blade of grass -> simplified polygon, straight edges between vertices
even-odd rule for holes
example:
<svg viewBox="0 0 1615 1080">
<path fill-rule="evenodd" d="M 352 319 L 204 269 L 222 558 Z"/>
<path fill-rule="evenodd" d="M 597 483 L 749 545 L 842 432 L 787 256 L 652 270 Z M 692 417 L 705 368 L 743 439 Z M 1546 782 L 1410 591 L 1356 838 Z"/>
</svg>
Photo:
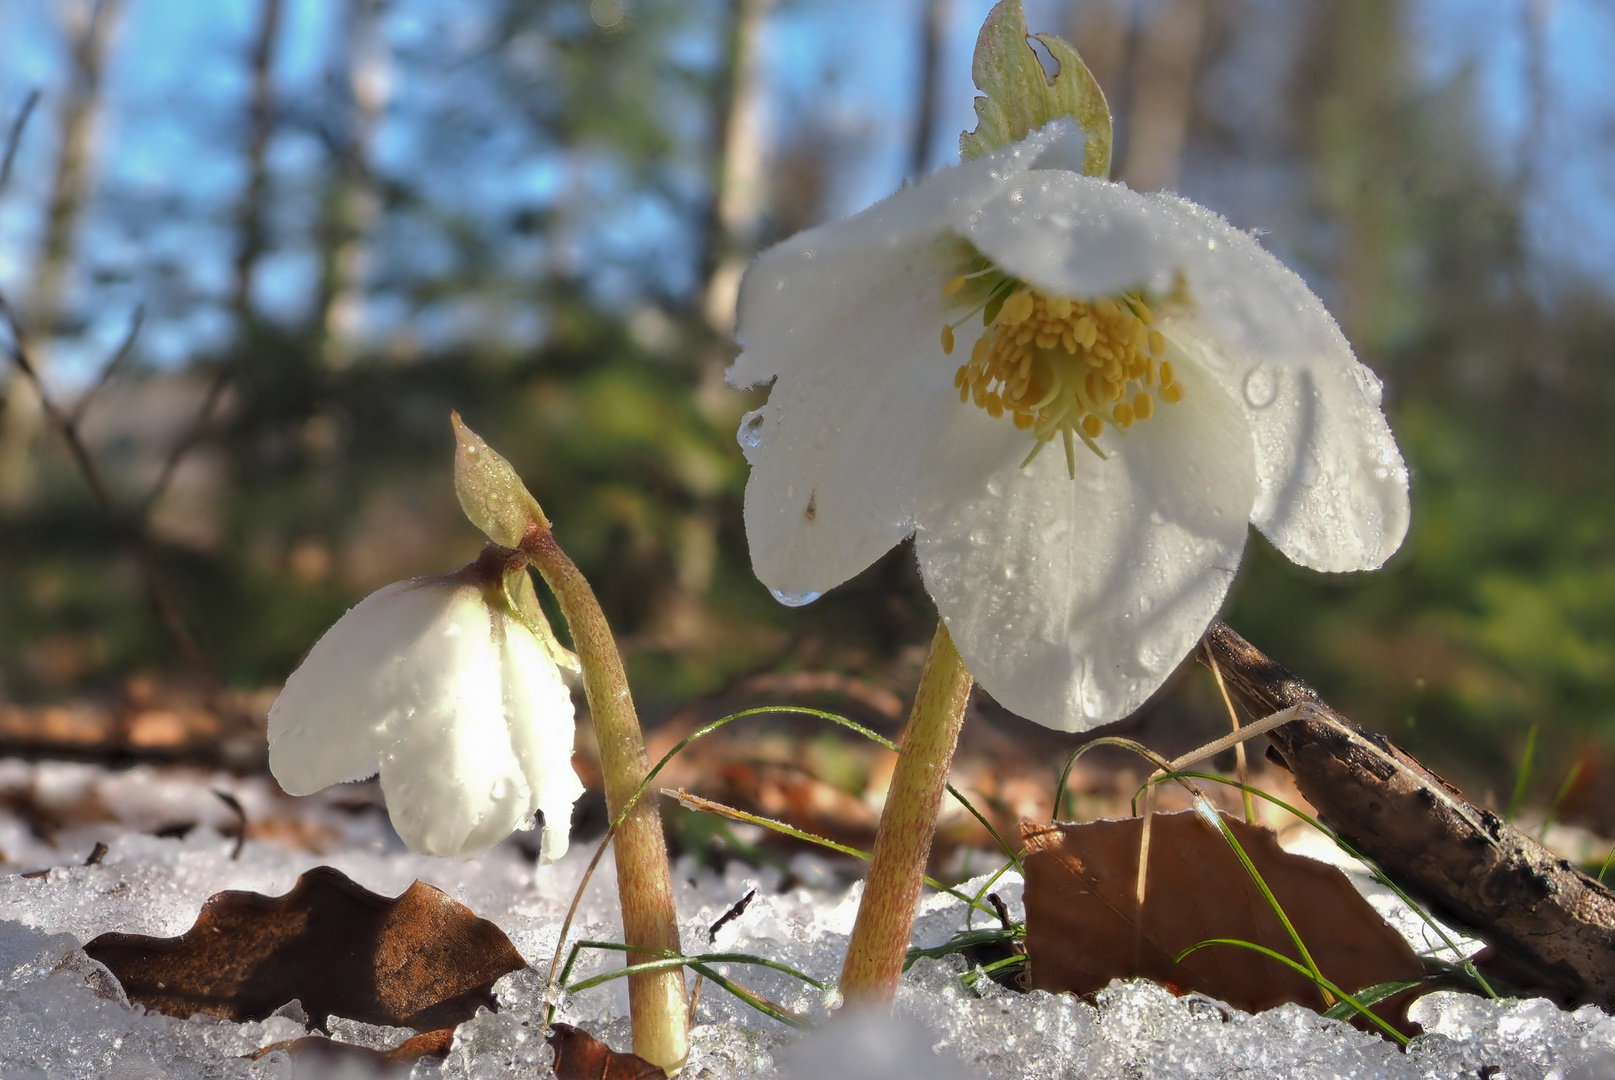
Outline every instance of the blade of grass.
<svg viewBox="0 0 1615 1080">
<path fill-rule="evenodd" d="M 1355 997 L 1294 960 L 1262 945 L 1238 939 L 1226 939 L 1218 938 L 1204 940 L 1186 948 L 1175 957 L 1175 962 L 1180 962 L 1189 955 L 1202 948 L 1214 945 L 1224 945 L 1235 946 L 1257 952 L 1283 964 L 1312 981 L 1323 991 L 1345 1003 L 1378 1027 L 1400 1045 L 1406 1046 L 1410 1040 L 1363 1004 Z"/>
<path fill-rule="evenodd" d="M 652 781 L 675 756 L 693 743 L 735 721 L 762 715 L 803 715 L 825 720 L 854 731 L 890 750 L 897 751 L 897 744 L 861 724 L 828 711 L 799 706 L 763 706 L 730 714 L 702 727 L 676 744 L 646 774 L 644 779 L 607 830 L 586 867 L 563 922 L 550 967 L 549 993 L 555 993 L 557 974 L 566 939 L 585 890 L 607 848 L 618 829 L 648 790 Z M 989 831 L 1011 859 L 1018 861 L 1018 855 L 1010 849 L 1001 836 L 988 824 Z M 947 790 L 986 824 L 969 801 L 950 784 Z M 548 1014 L 553 1016 L 553 1005 Z"/>
<path fill-rule="evenodd" d="M 1237 733 L 1241 727 L 1239 716 L 1229 693 L 1219 665 L 1214 655 L 1207 652 L 1208 664 L 1228 713 L 1233 731 Z M 1241 742 L 1235 745 L 1236 763 L 1236 775 L 1241 784 L 1249 784 L 1249 771 L 1245 745 Z M 1255 824 L 1254 802 L 1250 793 L 1246 790 L 1242 796 L 1244 815 L 1247 823 Z"/>
<path fill-rule="evenodd" d="M 648 973 L 686 966 L 703 978 L 713 982 L 748 1005 L 781 1022 L 800 1028 L 813 1026 L 801 1016 L 714 971 L 710 964 L 734 962 L 750 963 L 780 971 L 824 991 L 825 983 L 787 965 L 763 957 L 738 953 L 714 953 L 695 956 L 667 955 L 660 959 L 609 971 L 565 986 L 566 993 L 573 993 L 634 974 Z M 564 985 L 582 948 L 624 952 L 646 952 L 643 948 L 630 948 L 621 942 L 582 941 L 575 943 L 566 963 L 561 980 Z M 552 1022 L 556 1005 L 551 1004 L 545 1023 Z"/>
<path fill-rule="evenodd" d="M 1230 846 L 1259 890 L 1281 923 L 1292 943 L 1296 947 L 1305 966 L 1320 986 L 1324 981 L 1322 975 L 1300 935 L 1281 905 L 1219 811 L 1202 797 L 1196 800 L 1195 806 L 1196 814 L 1211 827 L 1215 828 Z M 1335 1004 L 1325 993 L 1325 1007 Z"/>
<path fill-rule="evenodd" d="M 1001 928 L 994 929 L 968 930 L 956 934 L 947 943 L 929 948 L 910 947 L 903 967 L 906 972 L 919 958 L 936 959 L 959 952 L 963 949 L 1018 940 L 1012 931 Z"/>
<path fill-rule="evenodd" d="M 1524 799 L 1531 776 L 1539 733 L 1539 725 L 1533 723 L 1528 731 L 1520 763 L 1516 773 L 1515 783 L 1504 814 L 1505 819 L 1512 821 L 1516 818 Z"/>
<path fill-rule="evenodd" d="M 1018 870 L 1022 869 L 1015 863 L 1006 862 L 992 875 L 983 884 L 972 899 L 970 908 L 967 912 L 967 929 L 970 927 L 970 922 L 977 910 L 988 910 L 980 903 L 994 885 L 1012 866 Z"/>
<path fill-rule="evenodd" d="M 1544 841 L 1550 827 L 1559 817 L 1564 801 L 1580 776 L 1584 764 L 1583 760 L 1577 760 L 1568 772 L 1564 780 L 1558 788 L 1548 814 L 1540 826 L 1537 837 L 1539 842 Z"/>
<path fill-rule="evenodd" d="M 1250 786 L 1252 796 L 1261 798 L 1288 812 L 1328 838 L 1350 856 L 1366 868 L 1376 879 L 1423 919 L 1458 960 L 1458 964 L 1484 991 L 1489 998 L 1496 999 L 1498 995 L 1440 923 L 1370 860 L 1326 825 L 1287 802 L 1255 786 Z M 1196 772 L 1188 772 L 1181 775 L 1219 783 L 1238 786 L 1238 782 L 1215 774 Z M 1611 850 L 1611 858 L 1615 860 L 1615 849 Z M 1160 780 L 1173 778 L 1170 774 Z"/>
<path fill-rule="evenodd" d="M 990 979 L 998 972 L 1025 966 L 1029 959 L 1024 955 L 1013 955 L 985 965 L 978 965 L 974 968 L 961 974 L 961 979 L 967 987 L 973 990 L 980 985 L 980 980 L 984 976 Z"/>
<path fill-rule="evenodd" d="M 710 813 L 736 821 L 754 825 L 866 861 L 871 859 L 870 853 L 828 839 L 773 819 L 743 811 L 690 793 L 682 789 L 663 789 L 662 793 L 676 800 L 687 809 Z M 967 895 L 928 876 L 924 880 L 929 885 L 989 914 L 995 914 L 992 909 L 980 904 Z"/>
<path fill-rule="evenodd" d="M 1385 982 L 1360 990 L 1354 996 L 1357 1002 L 1364 1006 L 1371 1006 L 1408 989 L 1429 983 L 1430 979 L 1402 980 Z M 1350 1001 L 1342 1000 L 1322 1014 L 1328 1018 L 1345 1021 L 1350 1019 L 1356 1010 Z"/>
</svg>

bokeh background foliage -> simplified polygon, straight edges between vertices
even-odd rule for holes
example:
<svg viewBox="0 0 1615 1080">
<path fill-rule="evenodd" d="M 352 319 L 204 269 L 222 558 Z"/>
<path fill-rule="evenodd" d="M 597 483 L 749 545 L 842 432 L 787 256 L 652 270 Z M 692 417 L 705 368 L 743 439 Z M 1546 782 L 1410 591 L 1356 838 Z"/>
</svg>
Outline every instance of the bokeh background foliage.
<svg viewBox="0 0 1615 1080">
<path fill-rule="evenodd" d="M 273 686 L 344 607 L 387 581 L 457 566 L 478 544 L 453 503 L 447 411 L 453 407 L 519 467 L 619 627 L 643 706 L 652 718 L 753 672 L 823 668 L 903 684 L 935 618 L 905 550 L 805 610 L 780 608 L 750 576 L 739 510 L 746 474 L 733 432 L 752 400 L 723 386 L 737 274 L 758 246 L 870 200 L 953 156 L 957 131 L 970 125 L 968 56 L 987 4 L 973 0 L 478 0 L 241 0 L 203 10 L 174 0 L 21 0 L 0 10 L 0 112 L 10 121 L 39 93 L 0 195 L 0 283 L 55 400 L 73 410 L 117 505 L 100 507 L 23 379 L 8 372 L 0 431 L 0 700 L 35 701 L 110 692 L 133 673 L 196 667 L 238 687 Z M 1615 44 L 1615 14 L 1591 2 L 1410 0 L 1072 0 L 1027 4 L 1033 26 L 1063 31 L 1086 55 L 1118 114 L 1117 174 L 1138 189 L 1177 188 L 1255 229 L 1326 298 L 1362 357 L 1386 379 L 1388 410 L 1414 473 L 1414 533 L 1385 572 L 1337 579 L 1296 570 L 1255 537 L 1227 619 L 1353 714 L 1470 782 L 1506 791 L 1531 724 L 1542 727 L 1541 799 L 1576 761 L 1584 766 L 1567 808 L 1597 824 L 1615 824 L 1615 487 L 1612 444 L 1615 82 L 1599 59 Z M 1217 728 L 1211 697 L 1182 679 L 1149 708 Z M 185 634 L 164 627 L 148 599 L 153 576 L 170 595 Z M 145 319 L 118 370 L 100 379 L 140 304 Z"/>
</svg>

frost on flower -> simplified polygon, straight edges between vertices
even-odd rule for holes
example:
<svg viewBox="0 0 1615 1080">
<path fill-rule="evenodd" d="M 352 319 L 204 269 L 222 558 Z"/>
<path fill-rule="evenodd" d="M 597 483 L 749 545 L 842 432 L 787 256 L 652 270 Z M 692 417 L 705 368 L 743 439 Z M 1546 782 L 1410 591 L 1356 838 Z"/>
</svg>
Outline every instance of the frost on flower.
<svg viewBox="0 0 1615 1080">
<path fill-rule="evenodd" d="M 271 770 L 284 789 L 295 796 L 378 773 L 393 826 L 412 850 L 442 856 L 468 856 L 483 852 L 543 812 L 542 858 L 551 862 L 566 851 L 572 805 L 583 789 L 571 767 L 575 710 L 553 656 L 532 629 L 497 599 L 491 601 L 473 566 L 457 574 L 394 584 L 370 596 L 343 616 L 317 643 L 272 706 L 268 719 Z"/>
<path fill-rule="evenodd" d="M 1084 174 L 1086 137 L 1071 120 L 1056 120 L 1016 142 L 934 175 L 850 219 L 808 231 L 764 253 L 744 278 L 737 325 L 744 350 L 728 374 L 735 387 L 773 384 L 767 404 L 744 420 L 739 437 L 752 468 L 744 512 L 755 572 L 784 603 L 804 603 L 857 573 L 912 532 L 924 580 L 973 676 L 1008 709 L 1049 725 L 1076 731 L 1128 714 L 1146 699 L 1193 646 L 1225 598 L 1252 522 L 1294 562 L 1327 572 L 1377 568 L 1398 548 L 1408 525 L 1407 472 L 1380 408 L 1380 389 L 1316 296 L 1256 241 L 1209 210 L 1170 194 L 1147 195 Z"/>
</svg>

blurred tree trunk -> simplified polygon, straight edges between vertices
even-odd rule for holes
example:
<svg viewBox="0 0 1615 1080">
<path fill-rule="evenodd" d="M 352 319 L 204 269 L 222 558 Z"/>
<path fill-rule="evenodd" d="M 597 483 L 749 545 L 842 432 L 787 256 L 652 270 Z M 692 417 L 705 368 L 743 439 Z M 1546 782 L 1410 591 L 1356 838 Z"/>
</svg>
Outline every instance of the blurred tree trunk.
<svg viewBox="0 0 1615 1080">
<path fill-rule="evenodd" d="M 1129 57 L 1131 31 L 1130 20 L 1120 9 L 1116 0 L 1077 0 L 1068 7 L 1067 37 L 1076 47 L 1105 94 L 1113 115 L 1125 113 L 1124 83 Z M 1116 151 L 1124 150 L 1125 130 L 1118 129 Z"/>
<path fill-rule="evenodd" d="M 1167 0 L 1144 32 L 1134 70 L 1130 109 L 1127 115 L 1127 145 L 1119 177 L 1136 190 L 1149 191 L 1174 188 L 1177 184 L 1183 149 L 1194 104 L 1194 89 L 1207 15 L 1207 0 Z"/>
<path fill-rule="evenodd" d="M 1340 241 L 1334 253 L 1334 275 L 1340 287 L 1340 301 L 1331 305 L 1349 339 L 1371 364 L 1383 360 L 1388 345 L 1405 336 L 1419 316 L 1407 277 L 1413 240 L 1404 178 L 1418 152 L 1408 129 L 1406 71 L 1401 0 L 1335 0 L 1316 9 L 1310 56 L 1302 55 L 1302 95 L 1297 111 L 1311 140 L 1318 198 L 1326 215 L 1340 226 Z"/>
<path fill-rule="evenodd" d="M 766 166 L 767 149 L 760 115 L 765 87 L 760 66 L 760 52 L 765 24 L 773 0 L 731 0 L 730 29 L 727 60 L 716 101 L 715 126 L 717 133 L 714 164 L 715 188 L 709 221 L 705 284 L 702 309 L 706 322 L 722 335 L 732 333 L 740 279 L 760 240 L 767 197 Z"/>
<path fill-rule="evenodd" d="M 318 324 L 324 361 L 332 367 L 342 367 L 353 360 L 364 317 L 364 292 L 368 267 L 368 234 L 380 210 L 380 195 L 370 167 L 374 138 L 387 102 L 390 75 L 387 49 L 381 26 L 382 0 L 349 0 L 343 53 L 340 64 L 343 87 L 342 131 L 335 133 L 336 170 L 327 201 L 327 210 L 322 232 L 322 276 Z"/>
<path fill-rule="evenodd" d="M 1522 38 L 1525 55 L 1525 78 L 1527 94 L 1527 117 L 1521 131 L 1515 180 L 1515 199 L 1519 204 L 1524 202 L 1539 170 L 1544 152 L 1550 93 L 1548 66 L 1548 28 L 1551 0 L 1522 0 Z"/>
<path fill-rule="evenodd" d="M 913 178 L 923 176 L 928 168 L 932 154 L 939 106 L 940 85 L 938 75 L 946 34 L 952 13 L 952 0 L 926 0 L 921 26 L 919 59 L 916 91 L 917 111 L 911 144 L 908 174 Z"/>
<path fill-rule="evenodd" d="M 96 0 L 62 5 L 63 29 L 72 42 L 69 76 L 60 111 L 60 140 L 46 219 L 46 227 L 26 307 L 26 320 L 32 335 L 32 359 L 41 378 L 48 375 L 50 344 L 60 321 L 84 204 L 90 188 L 106 55 L 122 0 Z M 12 377 L 0 419 L 0 505 L 18 505 L 30 496 L 36 471 L 35 450 L 45 417 L 38 394 L 26 379 Z"/>
<path fill-rule="evenodd" d="M 247 182 L 238 213 L 239 232 L 234 264 L 232 307 L 240 324 L 245 325 L 251 317 L 251 292 L 254 269 L 266 246 L 265 212 L 268 193 L 267 149 L 275 126 L 273 91 L 273 66 L 283 0 L 260 0 L 258 22 L 249 59 L 251 92 L 249 112 L 249 134 L 245 152 Z"/>
</svg>

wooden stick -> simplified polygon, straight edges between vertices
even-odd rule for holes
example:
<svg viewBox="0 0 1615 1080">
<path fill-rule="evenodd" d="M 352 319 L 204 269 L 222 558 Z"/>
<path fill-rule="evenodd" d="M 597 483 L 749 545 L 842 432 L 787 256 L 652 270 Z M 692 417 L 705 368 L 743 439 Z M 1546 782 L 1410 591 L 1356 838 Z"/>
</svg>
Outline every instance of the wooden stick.
<svg viewBox="0 0 1615 1080">
<path fill-rule="evenodd" d="M 1218 664 L 1232 693 L 1256 716 L 1303 704 L 1316 706 L 1298 711 L 1296 719 L 1267 733 L 1274 749 L 1320 817 L 1434 913 L 1486 940 L 1515 970 L 1566 1000 L 1615 1007 L 1615 894 L 1491 812 L 1468 804 L 1459 791 L 1380 735 L 1362 730 L 1325 704 L 1312 689 L 1221 622 L 1214 622 L 1201 642 L 1199 657 Z"/>
</svg>

